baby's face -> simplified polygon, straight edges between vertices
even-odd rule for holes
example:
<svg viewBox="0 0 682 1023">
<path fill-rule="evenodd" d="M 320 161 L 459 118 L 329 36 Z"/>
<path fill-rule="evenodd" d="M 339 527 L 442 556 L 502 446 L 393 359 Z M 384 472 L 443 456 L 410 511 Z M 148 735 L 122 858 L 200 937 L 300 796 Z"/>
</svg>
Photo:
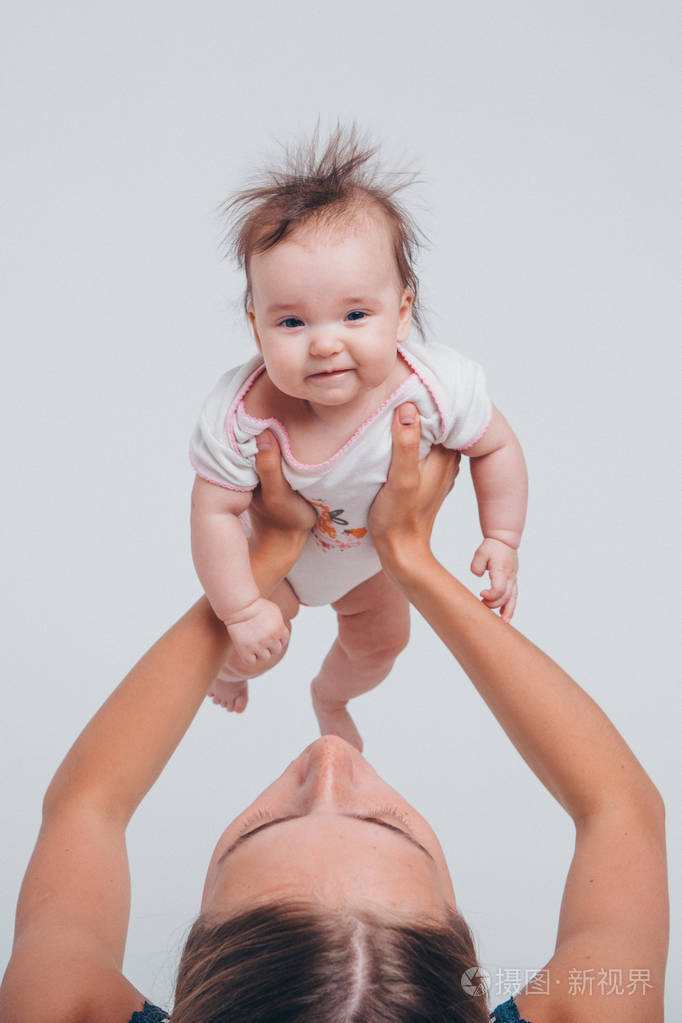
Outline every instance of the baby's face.
<svg viewBox="0 0 682 1023">
<path fill-rule="evenodd" d="M 349 223 L 334 226 L 312 225 L 301 228 L 268 251 L 252 255 L 250 269 L 253 300 L 249 311 L 257 344 L 263 356 L 270 379 L 283 392 L 309 402 L 312 407 L 351 404 L 387 380 L 395 364 L 398 342 L 408 338 L 412 300 L 411 292 L 400 284 L 390 228 L 380 211 L 358 215 Z"/>
</svg>

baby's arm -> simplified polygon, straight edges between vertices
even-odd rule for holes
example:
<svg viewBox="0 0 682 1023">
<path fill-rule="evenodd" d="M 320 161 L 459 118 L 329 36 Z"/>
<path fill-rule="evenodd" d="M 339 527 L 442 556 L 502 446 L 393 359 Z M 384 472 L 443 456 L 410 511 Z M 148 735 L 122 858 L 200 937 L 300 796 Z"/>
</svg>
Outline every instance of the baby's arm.
<svg viewBox="0 0 682 1023">
<path fill-rule="evenodd" d="M 528 484 L 525 462 L 519 442 L 501 413 L 493 407 L 492 419 L 483 437 L 464 452 L 471 460 L 471 473 L 478 501 L 480 524 L 485 538 L 474 555 L 471 570 L 480 577 L 487 570 L 490 576 L 490 588 L 481 592 L 484 603 L 491 608 L 500 607 L 502 617 L 509 622 L 514 611 L 517 593 L 516 577 L 518 569 L 517 549 L 520 543 L 526 513 Z"/>
<path fill-rule="evenodd" d="M 254 663 L 278 655 L 288 642 L 289 634 L 277 604 L 261 597 L 250 568 L 248 542 L 243 528 L 237 517 L 248 508 L 253 493 L 228 490 L 197 477 L 193 488 L 191 520 L 192 550 L 196 571 L 216 615 L 223 621 L 240 657 Z"/>
</svg>

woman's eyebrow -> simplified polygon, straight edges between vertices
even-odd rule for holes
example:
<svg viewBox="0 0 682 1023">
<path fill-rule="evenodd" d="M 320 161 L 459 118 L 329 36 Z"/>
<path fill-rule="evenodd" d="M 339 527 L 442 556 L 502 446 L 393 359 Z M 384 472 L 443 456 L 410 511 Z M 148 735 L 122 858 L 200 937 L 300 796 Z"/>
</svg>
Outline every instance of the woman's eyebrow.
<svg viewBox="0 0 682 1023">
<path fill-rule="evenodd" d="M 433 861 L 432 855 L 424 845 L 408 832 L 380 818 L 358 814 L 351 814 L 347 813 L 342 816 L 370 823 L 384 827 L 398 834 L 418 848 Z M 267 828 L 290 820 L 297 819 L 304 815 L 290 815 L 267 821 L 237 838 L 221 855 L 218 861 L 219 865 L 227 856 L 251 837 Z"/>
</svg>

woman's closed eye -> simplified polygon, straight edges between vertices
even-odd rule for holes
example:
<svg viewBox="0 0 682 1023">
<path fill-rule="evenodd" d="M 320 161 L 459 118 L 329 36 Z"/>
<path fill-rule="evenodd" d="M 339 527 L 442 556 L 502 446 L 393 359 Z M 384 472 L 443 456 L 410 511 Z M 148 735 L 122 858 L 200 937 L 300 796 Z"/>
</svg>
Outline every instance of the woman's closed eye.
<svg viewBox="0 0 682 1023">
<path fill-rule="evenodd" d="M 405 815 L 400 812 L 397 807 L 385 806 L 372 809 L 365 814 L 359 813 L 349 815 L 359 819 L 374 820 L 388 817 L 401 824 L 400 829 L 411 835 L 412 833 Z M 253 825 L 261 825 L 265 822 L 274 822 L 275 818 L 273 813 L 268 810 L 260 809 L 248 817 L 243 823 L 237 837 L 241 838 L 253 830 L 259 830 Z M 291 819 L 286 817 L 281 819 Z"/>
<path fill-rule="evenodd" d="M 238 833 L 238 837 L 245 835 L 252 827 L 255 824 L 260 822 L 272 820 L 274 816 L 270 811 L 260 809 L 255 813 L 249 816 L 243 823 Z"/>
</svg>

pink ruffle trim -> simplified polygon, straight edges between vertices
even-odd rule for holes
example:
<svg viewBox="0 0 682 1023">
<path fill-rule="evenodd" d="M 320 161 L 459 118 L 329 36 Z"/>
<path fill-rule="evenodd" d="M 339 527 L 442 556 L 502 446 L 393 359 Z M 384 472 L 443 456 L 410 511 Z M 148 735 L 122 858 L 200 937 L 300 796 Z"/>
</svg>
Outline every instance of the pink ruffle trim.
<svg viewBox="0 0 682 1023">
<path fill-rule="evenodd" d="M 206 475 L 198 469 L 190 456 L 190 462 L 197 476 L 209 483 L 234 492 L 249 493 L 256 489 L 257 484 L 253 487 L 248 487 L 242 488 L 233 486 L 225 482 L 214 479 Z"/>
<path fill-rule="evenodd" d="M 483 437 L 489 426 L 492 419 L 493 411 L 493 406 L 491 401 L 489 415 L 483 428 L 477 436 L 468 444 L 458 449 L 463 452 L 466 451 L 477 443 Z"/>
<path fill-rule="evenodd" d="M 283 423 L 274 417 L 265 419 L 249 415 L 244 406 L 244 401 L 248 392 L 257 378 L 266 368 L 263 364 L 252 373 L 233 403 L 228 416 L 230 440 L 235 450 L 240 451 L 234 429 L 234 418 L 239 410 L 251 423 L 262 425 L 264 429 L 273 428 L 282 441 L 287 459 L 293 467 L 303 470 L 317 470 L 325 468 L 343 455 L 357 440 L 367 428 L 386 408 L 409 382 L 411 377 L 406 378 L 384 401 L 367 420 L 360 425 L 351 437 L 334 455 L 320 463 L 313 464 L 301 462 L 293 456 L 287 431 Z M 403 359 L 428 390 L 439 414 L 442 426 L 441 441 L 445 435 L 447 428 L 446 420 L 441 406 L 432 389 L 411 360 L 400 344 L 396 347 Z"/>
</svg>

